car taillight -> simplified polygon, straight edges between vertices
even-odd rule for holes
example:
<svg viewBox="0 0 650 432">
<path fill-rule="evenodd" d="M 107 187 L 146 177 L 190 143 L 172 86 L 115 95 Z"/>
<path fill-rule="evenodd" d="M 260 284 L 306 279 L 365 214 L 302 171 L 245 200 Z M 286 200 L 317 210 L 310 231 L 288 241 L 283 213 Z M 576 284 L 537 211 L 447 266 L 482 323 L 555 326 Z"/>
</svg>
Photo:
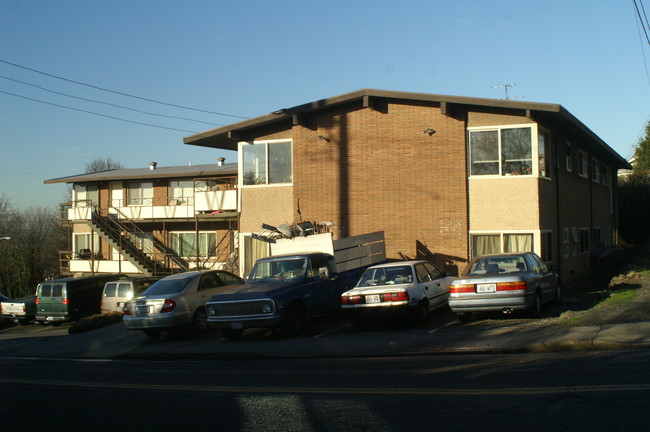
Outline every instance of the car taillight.
<svg viewBox="0 0 650 432">
<path fill-rule="evenodd" d="M 454 293 L 455 294 L 460 293 L 464 293 L 475 292 L 475 285 L 473 284 L 454 284 L 450 286 L 450 293 Z"/>
<path fill-rule="evenodd" d="M 409 296 L 407 292 L 394 292 L 396 293 L 391 293 L 383 294 L 383 301 L 386 302 L 395 302 L 404 301 L 408 302 L 409 300 Z"/>
<path fill-rule="evenodd" d="M 127 306 L 125 305 L 123 309 L 124 315 L 131 315 L 131 314 Z"/>
<path fill-rule="evenodd" d="M 161 310 L 161 313 L 170 312 L 175 309 L 176 303 L 174 300 L 166 299 Z"/>
<path fill-rule="evenodd" d="M 341 300 L 341 304 L 343 305 L 350 304 L 358 304 L 362 303 L 362 296 L 357 295 L 355 296 L 342 296 Z"/>
<path fill-rule="evenodd" d="M 67 304 L 65 305 L 69 304 L 69 299 L 67 298 L 63 298 L 62 300 L 62 304 Z"/>
<path fill-rule="evenodd" d="M 40 299 L 38 298 L 35 299 L 35 304 L 39 304 L 40 303 Z"/>
<path fill-rule="evenodd" d="M 517 281 L 513 282 L 503 282 L 497 283 L 497 291 L 523 290 L 527 290 L 527 283 L 524 281 Z"/>
</svg>

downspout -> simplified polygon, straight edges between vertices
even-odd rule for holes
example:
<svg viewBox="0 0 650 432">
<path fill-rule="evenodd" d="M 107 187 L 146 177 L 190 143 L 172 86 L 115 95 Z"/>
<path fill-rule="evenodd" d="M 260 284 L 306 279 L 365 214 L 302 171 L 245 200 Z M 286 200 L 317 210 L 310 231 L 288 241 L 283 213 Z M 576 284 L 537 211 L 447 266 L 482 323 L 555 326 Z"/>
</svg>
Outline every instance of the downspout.
<svg viewBox="0 0 650 432">
<path fill-rule="evenodd" d="M 471 170 L 469 133 L 468 126 L 468 110 L 466 110 L 465 115 L 465 147 L 466 152 L 465 156 L 466 162 L 466 177 L 465 175 L 466 183 L 466 215 L 467 231 L 466 235 L 467 247 L 467 259 L 469 263 L 472 257 L 471 253 L 472 251 L 470 228 L 471 228 L 470 207 L 470 174 Z"/>
<path fill-rule="evenodd" d="M 562 274 L 563 261 L 562 250 L 562 238 L 561 219 L 560 214 L 561 210 L 560 203 L 560 163 L 558 139 L 557 135 L 553 134 L 555 161 L 553 165 L 555 173 L 555 182 L 556 188 L 555 192 L 556 218 L 556 247 L 554 248 L 556 253 L 557 259 L 558 274 Z"/>
</svg>

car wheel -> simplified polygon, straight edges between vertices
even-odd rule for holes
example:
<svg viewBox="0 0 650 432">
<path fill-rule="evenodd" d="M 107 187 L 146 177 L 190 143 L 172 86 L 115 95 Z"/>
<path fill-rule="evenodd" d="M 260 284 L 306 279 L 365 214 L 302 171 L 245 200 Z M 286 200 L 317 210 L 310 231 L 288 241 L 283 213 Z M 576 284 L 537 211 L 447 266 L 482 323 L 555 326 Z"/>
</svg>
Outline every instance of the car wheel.
<svg viewBox="0 0 650 432">
<path fill-rule="evenodd" d="M 541 309 L 542 307 L 541 296 L 539 292 L 536 292 L 535 297 L 534 303 L 529 312 L 530 312 L 531 317 L 536 318 L 540 318 L 541 316 Z"/>
<path fill-rule="evenodd" d="M 464 322 L 468 322 L 471 320 L 472 314 L 471 312 L 464 312 L 457 314 L 459 321 Z"/>
<path fill-rule="evenodd" d="M 161 333 L 161 330 L 159 329 L 144 329 L 143 332 L 148 336 L 153 339 L 158 339 Z"/>
<path fill-rule="evenodd" d="M 297 303 L 291 303 L 287 309 L 285 313 L 284 319 L 281 326 L 282 333 L 286 336 L 293 336 L 299 333 L 302 329 L 304 325 L 305 317 L 305 312 L 304 308 L 301 304 Z"/>
<path fill-rule="evenodd" d="M 427 299 L 423 300 L 414 308 L 412 317 L 415 324 L 417 325 L 421 325 L 425 324 L 428 320 L 429 316 L 429 305 Z"/>
<path fill-rule="evenodd" d="M 198 333 L 206 331 L 208 328 L 208 324 L 207 315 L 205 309 L 201 307 L 195 312 L 192 323 L 192 329 Z"/>
</svg>

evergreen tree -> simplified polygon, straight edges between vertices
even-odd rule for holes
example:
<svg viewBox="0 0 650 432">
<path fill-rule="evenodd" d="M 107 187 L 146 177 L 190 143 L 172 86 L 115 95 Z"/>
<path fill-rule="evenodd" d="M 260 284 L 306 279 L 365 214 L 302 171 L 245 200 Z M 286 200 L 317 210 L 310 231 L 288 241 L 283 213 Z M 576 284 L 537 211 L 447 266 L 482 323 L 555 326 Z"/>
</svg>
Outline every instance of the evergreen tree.
<svg viewBox="0 0 650 432">
<path fill-rule="evenodd" d="M 635 151 L 634 172 L 637 173 L 650 173 L 650 121 L 648 121 L 645 128 L 645 132 L 643 138 L 639 142 Z"/>
</svg>

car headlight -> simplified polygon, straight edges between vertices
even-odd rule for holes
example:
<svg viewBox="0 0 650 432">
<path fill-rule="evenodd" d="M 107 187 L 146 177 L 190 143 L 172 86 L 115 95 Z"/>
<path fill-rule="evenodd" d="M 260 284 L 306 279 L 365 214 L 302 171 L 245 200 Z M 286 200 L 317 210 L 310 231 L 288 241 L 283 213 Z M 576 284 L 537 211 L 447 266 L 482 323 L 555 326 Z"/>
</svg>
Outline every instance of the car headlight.
<svg viewBox="0 0 650 432">
<path fill-rule="evenodd" d="M 262 312 L 267 314 L 272 312 L 272 308 L 270 303 L 264 303 L 262 306 Z"/>
<path fill-rule="evenodd" d="M 214 306 L 208 305 L 206 309 L 207 311 L 207 315 L 210 316 L 215 316 L 216 314 L 216 308 Z"/>
</svg>

